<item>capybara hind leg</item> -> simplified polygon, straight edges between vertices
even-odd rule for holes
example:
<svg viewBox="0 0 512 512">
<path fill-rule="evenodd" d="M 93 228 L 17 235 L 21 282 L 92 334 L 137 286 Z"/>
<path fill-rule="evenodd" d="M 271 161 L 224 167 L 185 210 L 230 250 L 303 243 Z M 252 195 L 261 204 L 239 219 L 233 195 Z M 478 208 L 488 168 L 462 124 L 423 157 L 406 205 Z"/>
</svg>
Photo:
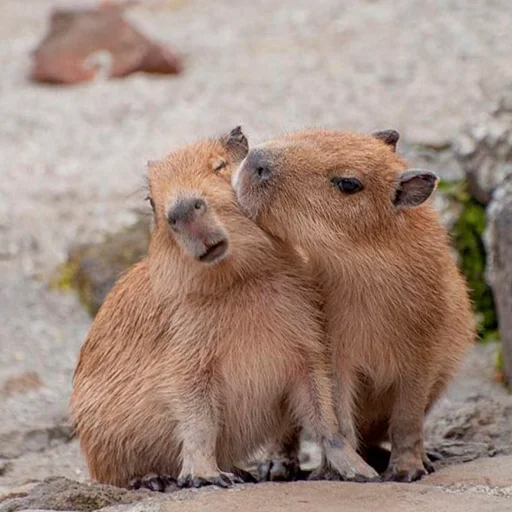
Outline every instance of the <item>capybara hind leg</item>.
<svg viewBox="0 0 512 512">
<path fill-rule="evenodd" d="M 422 383 L 412 380 L 400 387 L 397 391 L 397 395 L 390 422 L 391 447 L 391 455 L 388 467 L 383 475 L 383 479 L 389 481 L 412 482 L 420 479 L 428 473 L 424 463 L 428 460 L 425 452 L 423 438 L 423 429 L 425 405 L 428 400 Z"/>
</svg>

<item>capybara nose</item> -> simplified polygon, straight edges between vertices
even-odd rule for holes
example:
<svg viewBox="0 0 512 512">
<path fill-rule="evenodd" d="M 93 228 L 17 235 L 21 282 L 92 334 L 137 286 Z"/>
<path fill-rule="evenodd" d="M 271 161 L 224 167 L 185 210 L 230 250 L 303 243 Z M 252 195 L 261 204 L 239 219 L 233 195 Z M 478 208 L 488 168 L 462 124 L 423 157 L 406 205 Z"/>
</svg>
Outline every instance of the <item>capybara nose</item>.
<svg viewBox="0 0 512 512">
<path fill-rule="evenodd" d="M 174 230 L 178 230 L 191 223 L 203 215 L 207 208 L 206 202 L 200 198 L 186 198 L 177 200 L 175 204 L 169 209 L 167 218 L 170 225 Z"/>
<path fill-rule="evenodd" d="M 244 165 L 251 173 L 254 179 L 259 182 L 264 182 L 270 179 L 272 175 L 272 167 L 273 167 L 270 156 L 267 151 L 260 149 L 256 149 L 251 151 L 250 151 L 244 163 Z"/>
</svg>

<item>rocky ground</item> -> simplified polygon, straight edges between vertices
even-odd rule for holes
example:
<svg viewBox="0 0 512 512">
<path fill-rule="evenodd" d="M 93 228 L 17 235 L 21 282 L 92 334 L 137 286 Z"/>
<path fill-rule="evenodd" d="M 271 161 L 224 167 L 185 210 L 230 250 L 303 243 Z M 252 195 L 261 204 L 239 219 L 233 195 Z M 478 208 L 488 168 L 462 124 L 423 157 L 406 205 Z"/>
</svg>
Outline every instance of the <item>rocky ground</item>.
<svg viewBox="0 0 512 512">
<path fill-rule="evenodd" d="M 400 130 L 415 164 L 429 165 L 449 179 L 461 174 L 449 150 L 467 121 L 482 113 L 512 80 L 510 61 L 512 11 L 508 0 L 460 1 L 387 0 L 344 3 L 331 0 L 293 2 L 178 0 L 151 3 L 132 9 L 128 15 L 153 37 L 168 41 L 184 56 L 185 72 L 178 77 L 133 76 L 113 82 L 58 88 L 27 83 L 30 52 L 45 31 L 47 14 L 53 2 L 48 0 L 2 0 L 0 12 L 0 252 L 0 494 L 17 489 L 28 482 L 58 475 L 85 482 L 85 468 L 68 425 L 67 402 L 77 352 L 91 321 L 75 295 L 50 286 L 55 269 L 66 259 L 69 248 L 77 243 L 95 241 L 133 223 L 142 204 L 145 161 L 162 156 L 178 144 L 203 136 L 221 133 L 241 122 L 252 142 L 298 126 L 325 125 L 361 130 L 392 127 Z M 512 451 L 512 398 L 493 382 L 495 346 L 479 346 L 469 358 L 466 367 L 432 415 L 427 427 L 427 440 L 453 463 L 479 458 L 466 465 L 453 465 L 414 485 L 295 484 L 286 486 L 268 485 L 227 492 L 207 491 L 178 493 L 137 507 L 172 510 L 213 510 L 257 507 L 266 510 L 330 510 L 344 503 L 347 510 L 435 510 L 439 509 L 506 510 L 512 506 L 512 463 L 506 455 Z M 31 498 L 22 502 L 2 501 L 0 510 L 42 507 L 41 502 Z M 93 506 L 126 502 L 116 496 Z M 71 484 L 56 482 L 69 491 Z"/>
</svg>

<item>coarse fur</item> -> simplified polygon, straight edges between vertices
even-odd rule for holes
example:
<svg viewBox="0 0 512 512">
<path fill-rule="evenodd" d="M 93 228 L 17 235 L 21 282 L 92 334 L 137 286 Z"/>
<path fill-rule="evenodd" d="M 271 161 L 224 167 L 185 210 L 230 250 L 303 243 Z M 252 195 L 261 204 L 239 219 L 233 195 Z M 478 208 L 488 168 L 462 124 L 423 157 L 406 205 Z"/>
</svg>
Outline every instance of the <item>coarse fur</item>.
<svg viewBox="0 0 512 512">
<path fill-rule="evenodd" d="M 254 451 L 280 436 L 293 423 L 307 428 L 325 446 L 332 465 L 349 477 L 361 473 L 371 478 L 372 472 L 339 435 L 333 404 L 317 294 L 296 253 L 265 233 L 239 211 L 234 192 L 225 174 L 247 154 L 247 142 L 238 127 L 221 140 L 201 141 L 149 166 L 149 187 L 156 220 L 148 256 L 126 273 L 108 295 L 82 348 L 75 374 L 71 408 L 82 449 L 93 480 L 125 487 L 135 478 L 142 479 L 148 473 L 178 479 L 178 485 L 229 485 L 240 480 L 233 475 Z M 345 454 L 356 456 L 355 463 L 347 465 Z"/>
<path fill-rule="evenodd" d="M 421 171 L 407 171 L 407 162 L 394 151 L 399 134 L 391 130 L 369 136 L 331 130 L 307 130 L 282 137 L 253 148 L 233 178 L 233 185 L 243 209 L 266 231 L 305 252 L 323 295 L 329 342 L 332 349 L 338 413 L 343 432 L 362 453 L 390 437 L 392 445 L 391 459 L 383 478 L 410 481 L 419 478 L 431 467 L 423 447 L 423 417 L 454 375 L 466 351 L 475 339 L 474 321 L 466 286 L 450 254 L 448 237 L 429 198 L 435 187 L 435 175 Z M 362 190 L 345 192 L 340 183 L 345 179 L 357 180 Z"/>
</svg>

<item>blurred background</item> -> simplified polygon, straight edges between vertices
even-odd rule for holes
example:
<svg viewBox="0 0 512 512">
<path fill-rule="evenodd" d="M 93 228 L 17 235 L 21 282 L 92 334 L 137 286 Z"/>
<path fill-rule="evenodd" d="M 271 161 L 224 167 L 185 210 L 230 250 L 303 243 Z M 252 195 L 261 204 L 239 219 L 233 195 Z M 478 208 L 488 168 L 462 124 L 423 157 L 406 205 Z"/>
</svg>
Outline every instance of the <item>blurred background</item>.
<svg viewBox="0 0 512 512">
<path fill-rule="evenodd" d="M 143 189 L 146 161 L 163 157 L 179 145 L 204 137 L 221 135 L 240 123 L 252 144 L 297 128 L 323 126 L 363 132 L 392 128 L 401 131 L 400 149 L 415 167 L 428 167 L 443 178 L 435 200 L 454 239 L 455 254 L 471 285 L 481 339 L 462 372 L 427 422 L 427 441 L 447 456 L 463 461 L 512 451 L 512 397 L 505 389 L 512 376 L 512 188 L 508 175 L 512 168 L 512 6 L 509 0 L 356 0 L 352 1 L 268 0 L 181 0 L 126 2 L 118 8 L 111 2 L 64 3 L 65 9 L 53 15 L 56 0 L 0 0 L 0 493 L 32 480 L 58 474 L 82 481 L 88 477 L 69 425 L 67 406 L 77 353 L 98 308 L 118 273 L 142 256 L 146 249 L 149 220 Z"/>
</svg>

